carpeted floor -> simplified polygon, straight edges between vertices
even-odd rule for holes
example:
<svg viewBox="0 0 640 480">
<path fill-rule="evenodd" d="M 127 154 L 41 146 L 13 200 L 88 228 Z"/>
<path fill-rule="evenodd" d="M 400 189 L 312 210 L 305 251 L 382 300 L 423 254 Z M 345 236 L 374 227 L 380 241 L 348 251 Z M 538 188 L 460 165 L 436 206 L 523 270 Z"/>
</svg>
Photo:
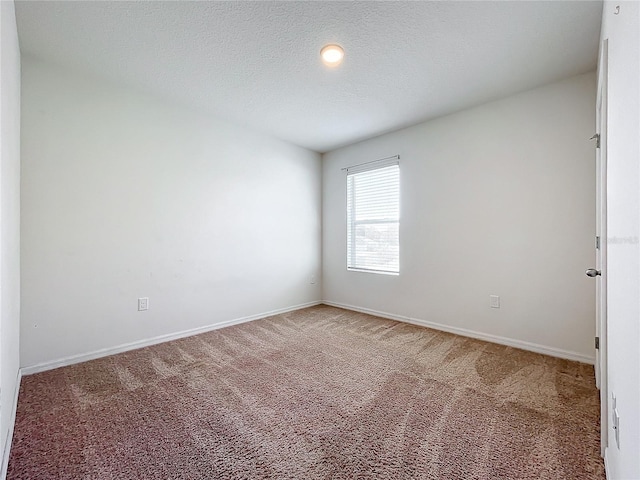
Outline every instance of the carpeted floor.
<svg viewBox="0 0 640 480">
<path fill-rule="evenodd" d="M 599 455 L 599 402 L 593 376 L 593 367 L 330 307 L 318 306 L 23 378 L 7 479 L 366 479 L 604 479 L 603 465 Z"/>
</svg>

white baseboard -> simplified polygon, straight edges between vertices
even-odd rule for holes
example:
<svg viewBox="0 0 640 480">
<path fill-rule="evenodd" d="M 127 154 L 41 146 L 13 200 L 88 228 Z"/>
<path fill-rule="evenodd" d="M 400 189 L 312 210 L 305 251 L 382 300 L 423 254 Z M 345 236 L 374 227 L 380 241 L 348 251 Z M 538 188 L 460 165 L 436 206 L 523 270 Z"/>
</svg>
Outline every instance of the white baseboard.
<svg viewBox="0 0 640 480">
<path fill-rule="evenodd" d="M 16 413 L 22 373 L 21 369 L 18 369 L 14 392 L 14 394 L 7 435 L 5 439 L 4 449 L 2 453 L 2 458 L 0 470 L 0 479 L 5 480 L 7 473 L 13 434 L 15 425 Z"/>
<path fill-rule="evenodd" d="M 23 376 L 38 373 L 57 368 L 96 359 L 107 356 L 174 340 L 226 327 L 296 310 L 321 304 L 323 302 L 315 301 L 289 307 L 225 321 L 210 325 L 159 336 L 90 352 L 70 356 L 55 360 L 21 368 Z"/>
<path fill-rule="evenodd" d="M 71 356 L 56 360 L 18 369 L 10 422 L 2 458 L 0 473 L 0 480 L 6 479 L 12 439 L 14 430 L 19 391 L 22 376 L 41 372 L 140 348 L 186 337 L 287 312 L 322 304 L 359 312 L 426 327 L 459 335 L 469 337 L 557 357 L 591 364 L 595 363 L 595 358 L 575 352 L 568 351 L 527 342 L 445 325 L 420 319 L 324 300 L 326 301 L 317 301 L 230 320 L 206 326 L 187 330 L 86 353 Z M 607 448 L 604 458 L 606 477 L 611 478 L 609 474 Z"/>
<path fill-rule="evenodd" d="M 446 332 L 508 346 L 560 358 L 567 359 L 589 364 L 595 364 L 595 357 L 593 357 L 579 353 L 541 345 L 520 340 L 503 337 L 437 323 L 426 320 L 399 315 L 389 313 L 361 307 L 333 302 L 324 300 L 323 304 L 354 311 L 426 327 Z"/>
</svg>

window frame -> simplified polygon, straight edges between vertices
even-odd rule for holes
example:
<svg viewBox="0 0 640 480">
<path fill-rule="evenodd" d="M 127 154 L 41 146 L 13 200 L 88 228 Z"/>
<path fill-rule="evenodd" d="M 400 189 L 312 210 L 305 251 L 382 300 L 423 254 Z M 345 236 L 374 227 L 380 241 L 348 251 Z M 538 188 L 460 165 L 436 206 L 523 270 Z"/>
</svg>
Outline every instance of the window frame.
<svg viewBox="0 0 640 480">
<path fill-rule="evenodd" d="M 370 162 L 343 169 L 346 170 L 346 223 L 347 231 L 346 239 L 347 243 L 346 248 L 346 266 L 348 271 L 379 274 L 397 276 L 400 274 L 400 226 L 401 214 L 400 207 L 401 185 L 399 156 L 394 156 L 380 161 Z M 356 220 L 351 218 L 355 215 L 355 198 L 357 194 L 357 189 L 353 183 L 357 174 L 365 173 L 387 168 L 392 166 L 397 167 L 397 179 L 398 199 L 397 197 L 398 209 L 397 216 L 393 218 L 385 218 L 362 220 Z M 357 238 L 356 232 L 359 225 L 397 225 L 397 237 L 398 241 L 397 262 L 397 270 L 386 270 L 356 266 L 356 262 L 357 250 L 356 246 Z"/>
</svg>

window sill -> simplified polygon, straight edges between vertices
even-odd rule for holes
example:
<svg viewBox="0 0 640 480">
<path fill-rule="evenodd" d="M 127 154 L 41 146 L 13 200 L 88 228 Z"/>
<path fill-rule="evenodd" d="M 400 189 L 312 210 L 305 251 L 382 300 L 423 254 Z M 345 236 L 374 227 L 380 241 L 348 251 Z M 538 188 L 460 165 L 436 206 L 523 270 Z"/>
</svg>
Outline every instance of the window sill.
<svg viewBox="0 0 640 480">
<path fill-rule="evenodd" d="M 395 276 L 399 276 L 399 272 L 382 271 L 378 270 L 371 270 L 365 269 L 351 268 L 347 267 L 347 271 L 352 272 L 368 273 Z"/>
</svg>

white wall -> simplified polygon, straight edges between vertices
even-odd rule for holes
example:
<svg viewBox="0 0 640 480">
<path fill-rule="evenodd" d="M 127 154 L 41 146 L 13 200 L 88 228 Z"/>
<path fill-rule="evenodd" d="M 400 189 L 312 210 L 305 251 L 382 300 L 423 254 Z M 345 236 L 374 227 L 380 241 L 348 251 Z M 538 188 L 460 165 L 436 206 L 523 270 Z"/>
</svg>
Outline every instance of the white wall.
<svg viewBox="0 0 640 480">
<path fill-rule="evenodd" d="M 330 303 L 353 306 L 420 321 L 435 322 L 451 329 L 465 329 L 469 331 L 542 346 L 544 351 L 590 361 L 594 356 L 593 339 L 595 330 L 594 283 L 583 272 L 594 263 L 595 156 L 593 143 L 588 140 L 595 128 L 595 73 L 589 73 L 327 153 L 323 158 L 323 298 Z M 340 168 L 396 154 L 400 155 L 401 183 L 400 276 L 390 276 L 346 271 L 345 175 Z M 489 294 L 501 296 L 501 309 L 489 309 Z"/>
<path fill-rule="evenodd" d="M 14 398 L 18 387 L 17 380 L 19 361 L 20 281 L 20 57 L 13 1 L 1 1 L 0 6 L 0 200 L 0 387 L 0 456 L 4 453 L 7 446 L 7 438 L 15 411 Z"/>
<path fill-rule="evenodd" d="M 310 284 L 311 275 L 320 276 L 321 208 L 321 162 L 318 154 L 248 130 L 92 78 L 79 76 L 29 58 L 23 58 L 22 143 L 22 288 L 21 361 L 24 367 L 176 332 L 321 300 L 320 283 Z M 137 312 L 137 297 L 150 297 L 150 311 Z"/>
<path fill-rule="evenodd" d="M 620 420 L 620 449 L 617 448 L 611 422 L 609 426 L 609 446 L 606 453 L 608 476 L 610 480 L 640 478 L 640 253 L 640 171 L 639 167 L 640 155 L 640 37 L 640 8 L 637 2 L 605 2 L 603 13 L 602 40 L 608 39 L 608 70 L 607 203 L 607 279 L 608 297 L 607 308 L 608 330 L 608 399 L 615 393 Z M 608 402 L 609 414 L 610 419 L 612 403 Z M 616 15 L 616 6 L 622 7 Z"/>
</svg>

